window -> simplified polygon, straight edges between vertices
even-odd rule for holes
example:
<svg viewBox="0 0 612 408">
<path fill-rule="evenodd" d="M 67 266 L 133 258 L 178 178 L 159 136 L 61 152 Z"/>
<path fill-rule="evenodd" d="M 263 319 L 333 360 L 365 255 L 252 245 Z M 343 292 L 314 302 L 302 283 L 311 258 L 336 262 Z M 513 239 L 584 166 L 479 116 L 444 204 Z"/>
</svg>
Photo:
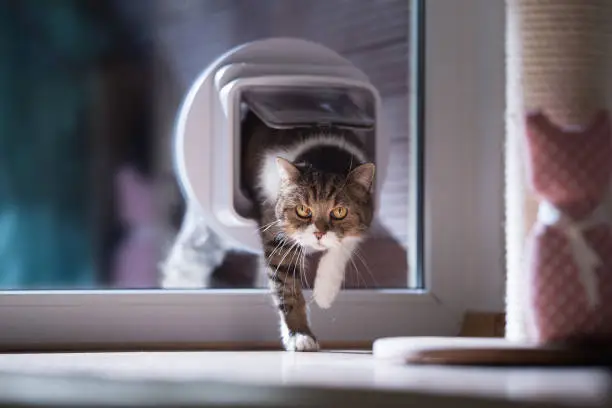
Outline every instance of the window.
<svg viewBox="0 0 612 408">
<path fill-rule="evenodd" d="M 363 264 L 347 272 L 347 287 L 331 310 L 311 309 L 313 327 L 321 341 L 366 341 L 386 335 L 443 335 L 456 333 L 462 312 L 467 308 L 501 309 L 503 288 L 502 216 L 503 64 L 503 3 L 484 0 L 445 1 L 433 0 L 266 1 L 202 1 L 56 2 L 42 6 L 30 0 L 2 5 L 0 30 L 10 43 L 0 77 L 3 100 L 0 104 L 0 289 L 0 345 L 99 343 L 277 341 L 277 318 L 266 291 L 253 286 L 254 258 L 234 252 L 219 270 L 212 290 L 159 290 L 156 266 L 162 252 L 146 256 L 126 275 L 118 274 L 121 251 L 129 251 L 128 232 L 133 223 L 156 221 L 145 231 L 166 242 L 178 229 L 184 206 L 171 171 L 169 134 L 180 102 L 192 81 L 214 58 L 236 45 L 262 37 L 291 36 L 317 41 L 346 56 L 368 75 L 383 97 L 385 135 L 390 138 L 391 152 L 382 193 L 379 224 L 362 250 Z"/>
</svg>

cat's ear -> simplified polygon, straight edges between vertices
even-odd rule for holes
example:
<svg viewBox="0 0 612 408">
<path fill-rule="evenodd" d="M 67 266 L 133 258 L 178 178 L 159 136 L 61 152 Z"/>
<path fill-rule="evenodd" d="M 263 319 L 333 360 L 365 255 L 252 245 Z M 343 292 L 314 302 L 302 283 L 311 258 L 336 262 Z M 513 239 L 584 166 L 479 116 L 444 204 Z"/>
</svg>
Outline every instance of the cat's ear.
<svg viewBox="0 0 612 408">
<path fill-rule="evenodd" d="M 374 180 L 375 172 L 375 165 L 372 163 L 366 163 L 357 167 L 350 172 L 348 176 L 348 182 L 357 184 L 361 186 L 368 191 L 371 189 Z"/>
<path fill-rule="evenodd" d="M 298 168 L 293 164 L 289 161 L 281 157 L 277 157 L 276 162 L 280 177 L 284 181 L 294 181 L 298 179 L 300 172 Z"/>
</svg>

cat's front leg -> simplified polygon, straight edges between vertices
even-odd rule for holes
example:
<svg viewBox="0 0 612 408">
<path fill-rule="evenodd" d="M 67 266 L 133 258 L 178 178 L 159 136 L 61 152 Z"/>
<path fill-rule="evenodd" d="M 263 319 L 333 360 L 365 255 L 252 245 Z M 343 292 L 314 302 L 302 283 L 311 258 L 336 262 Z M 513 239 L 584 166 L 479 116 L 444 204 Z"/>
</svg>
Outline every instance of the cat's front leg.
<svg viewBox="0 0 612 408">
<path fill-rule="evenodd" d="M 313 290 L 313 296 L 317 304 L 322 308 L 326 309 L 330 307 L 340 291 L 344 280 L 346 267 L 359 243 L 359 239 L 345 238 L 339 246 L 329 249 L 321 258 L 318 265 Z"/>
<path fill-rule="evenodd" d="M 306 303 L 302 292 L 301 281 L 302 268 L 304 253 L 296 244 L 273 240 L 265 245 L 265 257 L 267 261 L 266 271 L 268 278 L 272 296 L 279 311 L 280 319 L 280 328 L 283 345 L 286 351 L 319 351 L 319 345 L 309 326 Z"/>
</svg>

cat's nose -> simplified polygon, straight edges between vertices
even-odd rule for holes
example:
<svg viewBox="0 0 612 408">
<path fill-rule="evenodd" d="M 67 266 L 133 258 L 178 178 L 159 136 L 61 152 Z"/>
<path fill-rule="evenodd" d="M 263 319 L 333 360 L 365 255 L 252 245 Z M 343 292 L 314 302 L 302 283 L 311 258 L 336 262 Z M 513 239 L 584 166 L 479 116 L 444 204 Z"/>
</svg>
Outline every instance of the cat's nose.
<svg viewBox="0 0 612 408">
<path fill-rule="evenodd" d="M 320 240 L 325 234 L 325 232 L 319 231 L 315 231 L 317 232 L 314 232 L 315 238 L 316 236 L 317 240 Z"/>
</svg>

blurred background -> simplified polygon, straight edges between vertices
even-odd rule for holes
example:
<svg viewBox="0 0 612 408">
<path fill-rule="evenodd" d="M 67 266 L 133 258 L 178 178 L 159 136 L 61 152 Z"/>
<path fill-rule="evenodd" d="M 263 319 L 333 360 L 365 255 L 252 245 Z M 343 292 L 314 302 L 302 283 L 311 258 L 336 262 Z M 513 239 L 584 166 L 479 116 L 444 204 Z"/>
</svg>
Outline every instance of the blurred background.
<svg viewBox="0 0 612 408">
<path fill-rule="evenodd" d="M 406 251 L 409 245 L 410 143 L 408 118 L 410 2 L 406 0 L 49 0 L 0 0 L 0 289 L 67 289 L 156 288 L 159 284 L 157 265 L 181 223 L 184 203 L 173 175 L 170 151 L 173 124 L 181 99 L 199 73 L 219 55 L 244 42 L 275 36 L 299 37 L 321 43 L 344 55 L 367 74 L 383 96 L 383 132 L 392 142 L 387 178 L 382 193 L 381 216 L 353 269 L 347 276 L 347 288 L 407 287 L 410 280 Z M 215 287 L 251 287 L 256 260 L 250 255 L 231 253 L 215 275 Z"/>
</svg>

